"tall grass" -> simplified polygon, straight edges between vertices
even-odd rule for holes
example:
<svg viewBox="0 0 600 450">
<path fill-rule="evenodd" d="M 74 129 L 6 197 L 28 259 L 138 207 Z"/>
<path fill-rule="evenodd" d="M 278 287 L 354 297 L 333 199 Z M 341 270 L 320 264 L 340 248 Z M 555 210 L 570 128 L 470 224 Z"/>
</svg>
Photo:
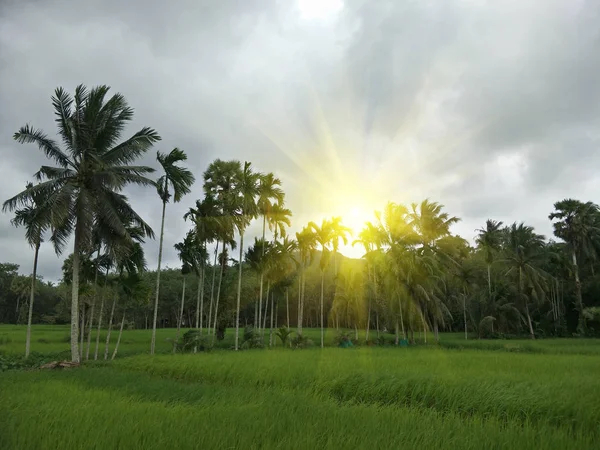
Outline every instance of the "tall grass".
<svg viewBox="0 0 600 450">
<path fill-rule="evenodd" d="M 35 449 L 76 448 L 97 449 L 116 448 L 139 449 L 190 448 L 261 449 L 358 448 L 485 449 L 510 448 L 562 449 L 594 448 L 593 433 L 578 430 L 572 431 L 543 422 L 501 420 L 493 416 L 473 414 L 466 417 L 456 412 L 394 405 L 383 406 L 367 402 L 345 402 L 312 389 L 278 386 L 264 389 L 250 382 L 237 385 L 185 382 L 106 367 L 59 372 L 5 373 L 0 384 L 0 408 L 4 413 L 0 419 L 0 447 L 8 449 Z M 209 360 L 210 370 L 221 373 L 215 360 L 203 356 L 194 361 L 196 367 Z M 261 361 L 268 353 L 253 352 Z M 240 371 L 247 376 L 249 369 Z M 346 352 L 338 361 L 347 357 Z"/>
</svg>

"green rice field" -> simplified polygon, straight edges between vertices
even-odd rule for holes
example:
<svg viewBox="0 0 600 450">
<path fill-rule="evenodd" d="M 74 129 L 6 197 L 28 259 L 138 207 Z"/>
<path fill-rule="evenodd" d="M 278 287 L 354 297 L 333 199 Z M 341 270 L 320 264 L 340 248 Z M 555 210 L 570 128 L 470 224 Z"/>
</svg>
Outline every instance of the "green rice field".
<svg viewBox="0 0 600 450">
<path fill-rule="evenodd" d="M 575 449 L 598 448 L 600 436 L 600 340 L 462 341 L 459 335 L 442 335 L 440 343 L 403 348 L 393 346 L 291 350 L 280 346 L 271 350 L 230 351 L 218 348 L 209 353 L 171 355 L 169 339 L 175 330 L 159 330 L 160 355 L 146 355 L 150 333 L 143 330 L 124 331 L 120 356 L 113 362 L 89 362 L 79 369 L 51 370 L 10 370 L 0 373 L 0 449 L 164 449 L 171 448 L 246 449 L 395 448 L 442 449 Z M 33 351 L 51 356 L 68 350 L 67 327 L 34 327 Z M 0 355 L 23 350 L 24 328 L 3 325 L 0 329 Z M 310 330 L 308 334 L 317 342 L 318 330 Z M 221 347 L 229 347 L 230 329 Z"/>
</svg>

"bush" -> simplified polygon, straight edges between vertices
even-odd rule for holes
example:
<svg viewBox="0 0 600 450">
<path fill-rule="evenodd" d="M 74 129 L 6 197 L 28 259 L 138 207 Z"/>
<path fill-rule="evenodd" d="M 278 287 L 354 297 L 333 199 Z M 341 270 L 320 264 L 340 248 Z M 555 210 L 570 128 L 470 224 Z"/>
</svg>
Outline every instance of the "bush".
<svg viewBox="0 0 600 450">
<path fill-rule="evenodd" d="M 346 348 L 346 347 L 350 347 L 354 345 L 354 343 L 350 333 L 348 332 L 339 332 L 334 338 L 334 342 L 336 346 Z"/>
<path fill-rule="evenodd" d="M 206 351 L 210 351 L 212 347 L 210 341 L 207 336 L 201 335 L 200 330 L 190 329 L 181 336 L 181 338 L 173 343 L 176 352 L 183 353 L 188 353 L 194 351 L 194 350 L 203 352 Z"/>
<path fill-rule="evenodd" d="M 252 326 L 247 326 L 244 330 L 243 340 L 241 348 L 245 349 L 256 348 L 264 348 L 264 344 L 260 335 Z"/>
<path fill-rule="evenodd" d="M 292 348 L 297 349 L 301 349 L 310 347 L 314 345 L 313 341 L 310 339 L 300 334 L 291 339 L 291 344 Z"/>
<path fill-rule="evenodd" d="M 285 347 L 288 341 L 288 340 L 293 333 L 293 331 L 287 327 L 283 326 L 281 327 L 280 327 L 276 333 L 276 335 L 281 341 L 283 346 Z"/>
</svg>

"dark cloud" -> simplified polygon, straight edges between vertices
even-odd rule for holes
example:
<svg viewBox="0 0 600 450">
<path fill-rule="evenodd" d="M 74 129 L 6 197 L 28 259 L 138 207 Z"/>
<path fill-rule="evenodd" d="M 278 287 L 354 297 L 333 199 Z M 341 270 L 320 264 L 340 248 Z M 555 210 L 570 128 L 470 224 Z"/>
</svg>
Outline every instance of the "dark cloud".
<svg viewBox="0 0 600 450">
<path fill-rule="evenodd" d="M 137 112 L 129 133 L 145 125 L 155 127 L 164 138 L 156 150 L 167 151 L 178 145 L 189 154 L 189 164 L 199 181 L 182 203 L 167 205 L 165 260 L 171 266 L 178 264 L 172 245 L 183 237 L 189 225 L 180 218 L 202 193 L 201 173 L 215 157 L 249 159 L 259 170 L 276 172 L 283 180 L 291 209 L 295 212 L 294 230 L 324 215 L 343 214 L 355 204 L 366 211 L 379 207 L 386 201 L 412 202 L 428 196 L 445 204 L 450 212 L 464 218 L 456 229 L 469 239 L 488 216 L 506 221 L 525 220 L 549 235 L 551 228 L 546 218 L 554 201 L 567 196 L 595 200 L 598 187 L 600 92 L 596 80 L 600 67 L 600 4 L 595 1 L 570 0 L 483 2 L 468 0 L 411 2 L 348 0 L 338 15 L 311 20 L 300 17 L 296 1 L 266 0 L 183 1 L 179 2 L 95 0 L 3 1 L 0 11 L 0 151 L 2 155 L 0 194 L 4 200 L 18 191 L 45 160 L 37 149 L 16 144 L 11 135 L 25 122 L 54 133 L 50 96 L 57 85 L 72 90 L 78 84 L 107 84 L 125 95 Z M 0 259 L 18 262 L 28 272 L 31 253 L 21 239 L 22 231 L 11 228 L 8 215 L 0 215 Z M 158 233 L 160 224 L 160 203 L 152 190 L 129 189 L 130 200 Z M 58 279 L 61 264 L 47 245 L 43 248 L 40 271 L 49 279 Z M 145 245 L 150 266 L 156 264 L 156 241 Z M 156 166 L 153 151 L 143 162 Z M 248 236 L 261 231 L 259 223 L 253 225 Z"/>
</svg>

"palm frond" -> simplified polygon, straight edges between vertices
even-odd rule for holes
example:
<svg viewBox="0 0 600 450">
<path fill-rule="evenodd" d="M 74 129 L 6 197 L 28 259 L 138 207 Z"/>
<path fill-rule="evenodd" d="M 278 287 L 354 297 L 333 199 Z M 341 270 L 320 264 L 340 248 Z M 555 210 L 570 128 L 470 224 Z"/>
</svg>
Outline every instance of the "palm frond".
<svg viewBox="0 0 600 450">
<path fill-rule="evenodd" d="M 144 127 L 127 140 L 108 151 L 102 156 L 103 163 L 111 165 L 114 164 L 126 164 L 135 161 L 149 150 L 157 142 L 162 139 L 154 129 L 148 127 Z"/>
<path fill-rule="evenodd" d="M 56 142 L 48 138 L 49 137 L 40 130 L 31 128 L 28 124 L 25 126 L 20 128 L 18 132 L 14 134 L 13 138 L 20 143 L 34 143 L 42 150 L 47 157 L 53 160 L 62 167 L 66 168 L 70 166 L 73 167 L 73 163 L 66 154 L 61 151 Z"/>
</svg>

